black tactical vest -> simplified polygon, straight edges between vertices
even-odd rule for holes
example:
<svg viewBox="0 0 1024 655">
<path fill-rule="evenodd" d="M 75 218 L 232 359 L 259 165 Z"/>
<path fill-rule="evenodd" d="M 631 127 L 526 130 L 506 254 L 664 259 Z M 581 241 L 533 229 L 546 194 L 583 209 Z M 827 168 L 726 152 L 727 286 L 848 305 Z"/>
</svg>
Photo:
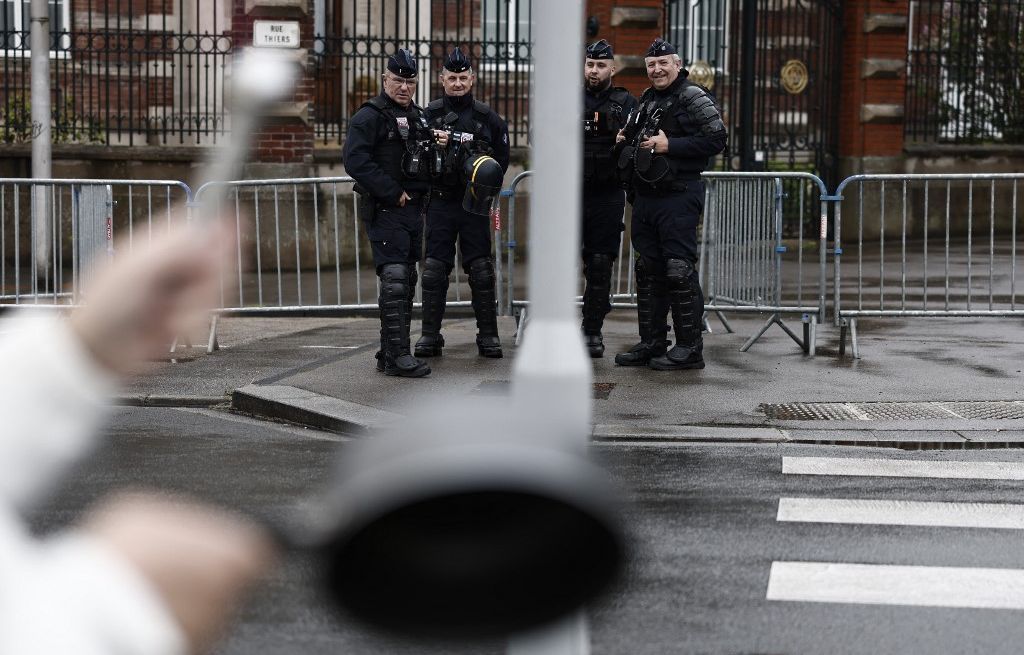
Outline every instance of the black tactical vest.
<svg viewBox="0 0 1024 655">
<path fill-rule="evenodd" d="M 429 185 L 429 176 L 423 175 L 411 179 L 403 169 L 403 160 L 411 145 L 410 141 L 414 136 L 423 118 L 423 112 L 413 103 L 408 108 L 404 108 L 378 95 L 364 103 L 361 107 L 371 107 L 381 113 L 385 119 L 386 137 L 377 141 L 372 158 L 387 174 L 411 191 L 425 191 Z"/>
<path fill-rule="evenodd" d="M 441 176 L 437 186 L 446 191 L 462 190 L 466 184 L 463 173 L 466 158 L 480 154 L 491 154 L 490 133 L 488 126 L 490 107 L 474 98 L 472 112 L 465 115 L 453 112 L 460 117 L 452 123 L 446 123 L 445 119 L 449 112 L 445 106 L 444 99 L 440 98 L 429 103 L 425 111 L 425 117 L 430 127 L 449 131 L 453 136 L 447 151 Z"/>
<path fill-rule="evenodd" d="M 625 124 L 630 96 L 628 91 L 621 87 L 614 87 L 601 104 L 593 111 L 584 110 L 583 120 L 584 134 L 584 158 L 583 165 L 584 183 L 590 185 L 615 185 L 617 178 L 615 164 L 612 153 L 617 133 Z"/>
<path fill-rule="evenodd" d="M 706 88 L 684 78 L 678 88 L 667 97 L 660 97 L 649 87 L 640 98 L 640 114 L 644 116 L 659 108 L 664 109 L 659 127 L 670 138 L 701 135 L 726 130 L 720 113 L 711 93 Z M 655 191 L 665 191 L 683 189 L 687 181 L 699 180 L 701 173 L 709 167 L 710 159 L 703 156 L 690 157 L 664 157 L 668 164 L 668 174 L 655 184 L 648 184 L 641 179 L 634 178 L 634 184 L 642 189 L 646 187 Z"/>
</svg>

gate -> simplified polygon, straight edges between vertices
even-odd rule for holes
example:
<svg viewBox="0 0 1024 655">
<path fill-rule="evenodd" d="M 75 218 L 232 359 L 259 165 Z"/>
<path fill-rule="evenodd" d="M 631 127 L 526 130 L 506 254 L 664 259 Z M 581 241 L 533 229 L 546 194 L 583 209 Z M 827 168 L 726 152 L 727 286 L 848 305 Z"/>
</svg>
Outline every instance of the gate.
<svg viewBox="0 0 1024 655">
<path fill-rule="evenodd" d="M 830 187 L 837 183 L 839 95 L 842 4 L 840 0 L 665 0 L 666 35 L 679 49 L 692 79 L 710 88 L 721 106 L 730 131 L 730 147 L 720 166 L 726 170 L 759 171 L 800 171 L 815 174 Z M 784 228 L 788 237 L 796 233 L 797 216 L 788 212 Z"/>
</svg>

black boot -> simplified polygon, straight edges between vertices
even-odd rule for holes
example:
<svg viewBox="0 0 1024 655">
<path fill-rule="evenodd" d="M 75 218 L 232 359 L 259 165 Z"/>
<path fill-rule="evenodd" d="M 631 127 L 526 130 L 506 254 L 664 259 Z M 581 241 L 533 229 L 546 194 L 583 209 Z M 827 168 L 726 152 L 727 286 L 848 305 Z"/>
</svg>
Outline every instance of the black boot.
<svg viewBox="0 0 1024 655">
<path fill-rule="evenodd" d="M 583 296 L 582 325 L 586 348 L 591 358 L 601 358 L 605 350 L 601 331 L 605 317 L 611 309 L 610 297 L 612 265 L 616 256 L 604 253 L 596 253 L 588 256 L 584 261 L 584 276 L 586 280 L 586 288 Z"/>
<path fill-rule="evenodd" d="M 663 356 L 650 360 L 649 367 L 656 370 L 672 370 L 703 369 L 705 365 L 702 355 L 701 320 L 703 313 L 703 294 L 700 288 L 698 274 L 691 262 L 679 259 L 668 259 L 667 264 L 667 280 L 673 323 L 677 344 Z"/>
<path fill-rule="evenodd" d="M 637 286 L 638 326 L 640 341 L 627 352 L 616 354 L 615 363 L 622 366 L 646 366 L 651 359 L 665 354 L 670 344 L 666 337 L 668 331 L 667 316 L 669 308 L 664 276 L 658 274 L 658 265 L 640 256 L 635 263 Z"/>
<path fill-rule="evenodd" d="M 446 299 L 449 283 L 450 268 L 445 263 L 433 258 L 427 258 L 423 266 L 422 310 L 421 336 L 415 346 L 415 357 L 422 357 L 441 356 L 444 343 L 440 330 L 446 306 Z"/>
<path fill-rule="evenodd" d="M 409 326 L 411 315 L 411 305 L 409 301 L 409 285 L 411 278 L 406 264 L 388 264 L 380 267 L 380 293 L 378 301 L 381 313 L 382 331 L 385 340 L 383 358 L 385 375 L 407 377 L 423 377 L 431 372 L 428 366 L 410 354 Z"/>
<path fill-rule="evenodd" d="M 411 318 L 416 286 L 418 280 L 418 275 L 415 265 L 410 265 L 408 268 L 408 279 L 407 294 L 408 314 Z M 375 354 L 375 358 L 377 362 L 376 367 L 379 372 L 385 372 L 385 359 L 384 355 L 386 348 L 384 330 L 382 326 L 381 333 L 381 343 L 380 348 Z"/>
<path fill-rule="evenodd" d="M 496 282 L 493 263 L 488 257 L 482 257 L 470 262 L 468 274 L 472 298 L 471 302 L 476 318 L 478 333 L 476 340 L 479 355 L 488 358 L 502 358 L 503 354 L 497 328 L 497 314 L 495 286 Z"/>
</svg>

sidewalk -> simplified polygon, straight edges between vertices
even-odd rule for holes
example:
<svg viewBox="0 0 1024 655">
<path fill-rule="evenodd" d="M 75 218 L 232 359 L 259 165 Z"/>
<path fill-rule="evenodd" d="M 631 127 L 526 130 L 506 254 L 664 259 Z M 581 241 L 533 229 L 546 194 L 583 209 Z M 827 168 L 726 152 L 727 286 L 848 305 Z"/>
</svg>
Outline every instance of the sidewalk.
<svg viewBox="0 0 1024 655">
<path fill-rule="evenodd" d="M 1020 321 L 941 319 L 914 322 L 862 320 L 859 327 L 863 360 L 836 359 L 838 329 L 819 327 L 818 358 L 808 358 L 775 326 L 745 354 L 737 349 L 762 324 L 759 316 L 731 320 L 737 333 L 727 335 L 713 318 L 714 334 L 705 335 L 706 370 L 675 373 L 614 366 L 613 355 L 635 343 L 635 317 L 628 310 L 615 310 L 606 324 L 607 357 L 594 361 L 594 438 L 600 440 L 783 442 L 817 442 L 914 447 L 988 447 L 1024 442 L 1024 334 Z M 383 376 L 373 369 L 379 328 L 376 318 L 226 318 L 220 324 L 221 351 L 210 355 L 197 348 L 179 355 L 180 359 L 134 381 L 125 390 L 122 403 L 229 405 L 235 410 L 355 435 L 389 423 L 420 404 L 447 403 L 457 412 L 460 401 L 470 396 L 506 394 L 515 355 L 513 320 L 504 317 L 500 326 L 506 357 L 500 361 L 478 358 L 474 342 L 475 326 L 471 318 L 445 321 L 446 355 L 429 360 L 434 373 L 426 379 L 408 380 Z M 816 416 L 816 420 L 793 420 L 798 414 Z M 838 403 L 824 406 L 807 406 L 794 403 Z"/>
</svg>

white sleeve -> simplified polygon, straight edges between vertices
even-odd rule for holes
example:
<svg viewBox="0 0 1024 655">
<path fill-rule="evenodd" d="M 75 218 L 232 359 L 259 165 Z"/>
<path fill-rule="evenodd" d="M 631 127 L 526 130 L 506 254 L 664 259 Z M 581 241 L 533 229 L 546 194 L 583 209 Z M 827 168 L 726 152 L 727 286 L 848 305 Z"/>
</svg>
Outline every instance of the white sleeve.
<svg viewBox="0 0 1024 655">
<path fill-rule="evenodd" d="M 5 321 L 2 327 L 4 333 L 0 339 L 0 416 L 4 417 L 0 437 L 0 505 L 23 511 L 37 501 L 59 481 L 66 468 L 88 452 L 107 413 L 110 397 L 115 388 L 114 378 L 97 364 L 61 319 L 54 317 L 31 317 Z"/>
<path fill-rule="evenodd" d="M 68 535 L 45 542 L 18 538 L 6 529 L 9 525 L 0 527 L 0 650 L 5 655 L 74 653 L 78 655 L 185 655 L 187 648 L 183 633 L 148 582 L 101 543 L 83 535 Z"/>
<path fill-rule="evenodd" d="M 52 317 L 13 320 L 0 326 L 0 416 L 4 417 L 0 432 L 0 652 L 4 655 L 72 653 L 79 655 L 179 655 L 186 651 L 185 637 L 155 589 L 139 572 L 94 539 L 74 534 L 40 542 L 30 537 L 21 519 L 22 512 L 59 482 L 63 472 L 90 449 L 108 409 L 109 397 L 115 388 L 113 378 L 98 366 L 62 321 Z"/>
</svg>

